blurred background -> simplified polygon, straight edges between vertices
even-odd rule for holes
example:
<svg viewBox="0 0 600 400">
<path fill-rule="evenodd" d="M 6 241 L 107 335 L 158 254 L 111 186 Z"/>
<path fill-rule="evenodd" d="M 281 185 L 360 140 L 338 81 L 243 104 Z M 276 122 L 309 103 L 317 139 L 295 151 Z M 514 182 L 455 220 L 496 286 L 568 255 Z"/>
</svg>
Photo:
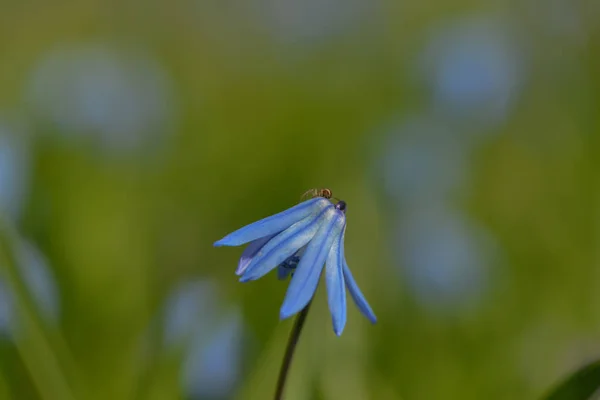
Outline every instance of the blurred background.
<svg viewBox="0 0 600 400">
<path fill-rule="evenodd" d="M 0 18 L 0 399 L 191 399 L 270 399 L 292 320 L 277 320 L 287 285 L 272 274 L 250 284 L 240 284 L 234 274 L 242 248 L 212 248 L 212 243 L 235 229 L 296 204 L 307 189 L 326 186 L 348 203 L 347 260 L 379 320 L 371 326 L 350 301 L 347 329 L 339 339 L 333 333 L 323 288 L 318 291 L 291 372 L 286 399 L 536 399 L 576 367 L 600 355 L 600 3 L 592 0 L 452 1 L 326 0 L 82 1 L 3 1 Z"/>
</svg>

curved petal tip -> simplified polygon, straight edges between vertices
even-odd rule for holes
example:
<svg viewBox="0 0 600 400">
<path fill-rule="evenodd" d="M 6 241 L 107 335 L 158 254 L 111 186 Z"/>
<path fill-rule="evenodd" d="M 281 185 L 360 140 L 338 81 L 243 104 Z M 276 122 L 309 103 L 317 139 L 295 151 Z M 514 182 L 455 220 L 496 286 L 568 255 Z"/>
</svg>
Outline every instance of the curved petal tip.
<svg viewBox="0 0 600 400">
<path fill-rule="evenodd" d="M 294 312 L 290 312 L 289 310 L 285 309 L 282 307 L 279 314 L 280 320 L 283 320 L 288 318 L 294 315 L 296 313 Z"/>
<path fill-rule="evenodd" d="M 344 330 L 346 323 L 346 321 L 345 317 L 341 318 L 342 319 L 334 317 L 332 322 L 333 324 L 333 330 L 336 335 L 336 336 L 340 337 L 342 334 Z"/>
</svg>

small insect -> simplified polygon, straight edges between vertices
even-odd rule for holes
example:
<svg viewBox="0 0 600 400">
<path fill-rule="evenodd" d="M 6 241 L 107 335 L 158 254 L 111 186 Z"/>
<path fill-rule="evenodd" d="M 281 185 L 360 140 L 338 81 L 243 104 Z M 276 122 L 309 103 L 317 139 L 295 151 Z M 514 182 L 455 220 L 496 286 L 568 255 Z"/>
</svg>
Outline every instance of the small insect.
<svg viewBox="0 0 600 400">
<path fill-rule="evenodd" d="M 327 199 L 331 199 L 332 197 L 332 192 L 330 189 L 326 188 L 314 188 L 309 190 L 302 195 L 301 199 L 313 198 L 318 197 L 323 197 Z"/>
</svg>

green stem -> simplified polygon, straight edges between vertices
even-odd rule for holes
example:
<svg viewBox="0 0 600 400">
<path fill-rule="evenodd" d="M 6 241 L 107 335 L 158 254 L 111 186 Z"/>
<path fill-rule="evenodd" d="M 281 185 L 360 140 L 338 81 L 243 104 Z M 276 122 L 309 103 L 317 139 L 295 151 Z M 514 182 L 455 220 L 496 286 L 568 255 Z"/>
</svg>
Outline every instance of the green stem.
<svg viewBox="0 0 600 400">
<path fill-rule="evenodd" d="M 287 346 L 282 363 L 277 383 L 276 391 L 274 399 L 277 400 L 281 400 L 284 392 L 286 381 L 291 364 L 292 359 L 303 327 L 309 310 L 311 305 L 312 300 L 306 306 L 297 316 L 289 338 Z"/>
</svg>

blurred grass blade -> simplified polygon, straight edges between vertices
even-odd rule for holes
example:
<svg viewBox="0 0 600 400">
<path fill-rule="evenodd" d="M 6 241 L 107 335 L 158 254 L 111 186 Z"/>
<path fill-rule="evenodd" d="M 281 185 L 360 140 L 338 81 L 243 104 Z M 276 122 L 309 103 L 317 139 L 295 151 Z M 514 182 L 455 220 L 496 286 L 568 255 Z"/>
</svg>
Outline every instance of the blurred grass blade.
<svg viewBox="0 0 600 400">
<path fill-rule="evenodd" d="M 19 259 L 17 252 L 19 239 L 8 223 L 0 217 L 0 276 L 6 279 L 13 295 L 18 327 L 15 331 L 13 337 L 17 349 L 32 379 L 38 390 L 41 400 L 73 400 L 74 397 L 62 369 L 55 350 L 51 345 L 45 333 L 39 317 L 36 313 L 34 303 L 27 289 L 21 280 L 18 265 Z"/>
<path fill-rule="evenodd" d="M 600 360 L 599 360 L 585 366 L 574 373 L 555 388 L 550 393 L 548 396 L 544 397 L 544 400 L 587 400 L 592 399 L 595 393 L 597 393 L 600 386 Z"/>
<path fill-rule="evenodd" d="M 0 399 L 10 400 L 14 398 L 10 395 L 9 388 L 8 384 L 3 374 L 3 371 L 0 371 Z"/>
</svg>

